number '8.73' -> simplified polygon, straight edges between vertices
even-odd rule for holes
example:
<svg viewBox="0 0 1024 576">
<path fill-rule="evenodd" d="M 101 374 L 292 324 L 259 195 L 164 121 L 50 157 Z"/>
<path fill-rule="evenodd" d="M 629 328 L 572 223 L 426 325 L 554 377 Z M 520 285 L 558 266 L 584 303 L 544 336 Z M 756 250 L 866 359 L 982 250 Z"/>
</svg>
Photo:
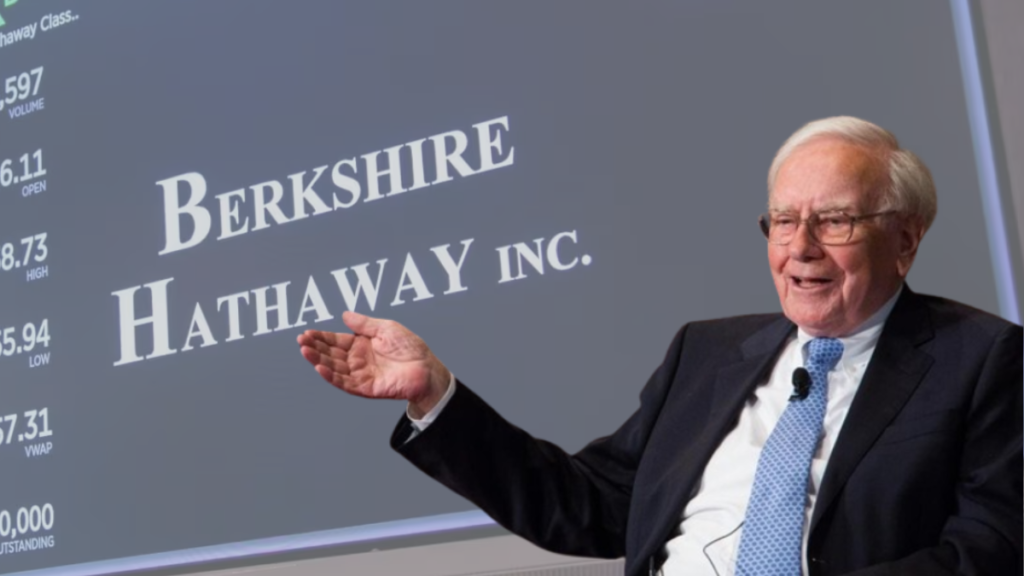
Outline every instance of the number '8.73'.
<svg viewBox="0 0 1024 576">
<path fill-rule="evenodd" d="M 0 271 L 8 271 L 23 266 L 28 266 L 32 260 L 40 263 L 45 261 L 48 255 L 48 249 L 46 244 L 47 234 L 42 233 L 20 239 L 21 250 L 11 241 L 0 246 Z"/>
</svg>

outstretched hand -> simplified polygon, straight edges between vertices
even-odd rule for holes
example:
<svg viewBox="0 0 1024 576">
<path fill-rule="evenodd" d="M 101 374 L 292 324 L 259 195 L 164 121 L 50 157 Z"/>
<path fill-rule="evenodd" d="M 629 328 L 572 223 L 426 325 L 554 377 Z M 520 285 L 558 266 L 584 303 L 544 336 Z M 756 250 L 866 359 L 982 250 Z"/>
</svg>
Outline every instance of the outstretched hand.
<svg viewBox="0 0 1024 576">
<path fill-rule="evenodd" d="M 348 311 L 341 318 L 354 334 L 334 333 L 309 329 L 297 337 L 303 357 L 313 365 L 320 376 L 339 389 L 354 395 L 370 398 L 403 399 L 409 401 L 413 417 L 422 417 L 442 398 L 449 384 L 451 374 L 433 354 L 421 338 L 395 321 L 379 319 Z"/>
</svg>

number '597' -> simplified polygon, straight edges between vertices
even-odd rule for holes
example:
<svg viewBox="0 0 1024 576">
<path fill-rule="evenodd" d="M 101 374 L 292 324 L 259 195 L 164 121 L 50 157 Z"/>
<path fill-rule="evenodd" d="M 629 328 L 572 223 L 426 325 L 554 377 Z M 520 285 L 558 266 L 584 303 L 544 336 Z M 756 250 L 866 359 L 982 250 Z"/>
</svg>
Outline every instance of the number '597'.
<svg viewBox="0 0 1024 576">
<path fill-rule="evenodd" d="M 0 99 L 0 111 L 6 105 L 10 105 L 15 103 L 37 95 L 39 91 L 44 68 L 39 67 L 27 72 L 25 72 L 6 78 L 3 83 L 3 99 Z"/>
</svg>

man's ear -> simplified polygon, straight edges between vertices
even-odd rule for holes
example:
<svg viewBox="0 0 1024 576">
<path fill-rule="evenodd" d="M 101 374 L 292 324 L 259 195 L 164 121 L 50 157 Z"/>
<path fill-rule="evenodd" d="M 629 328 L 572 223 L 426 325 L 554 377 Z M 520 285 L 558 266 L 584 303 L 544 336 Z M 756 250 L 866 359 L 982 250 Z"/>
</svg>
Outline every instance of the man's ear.
<svg viewBox="0 0 1024 576">
<path fill-rule="evenodd" d="M 924 226 L 912 218 L 901 218 L 899 223 L 898 238 L 897 271 L 902 278 L 906 278 L 916 257 L 917 251 L 925 232 Z"/>
</svg>

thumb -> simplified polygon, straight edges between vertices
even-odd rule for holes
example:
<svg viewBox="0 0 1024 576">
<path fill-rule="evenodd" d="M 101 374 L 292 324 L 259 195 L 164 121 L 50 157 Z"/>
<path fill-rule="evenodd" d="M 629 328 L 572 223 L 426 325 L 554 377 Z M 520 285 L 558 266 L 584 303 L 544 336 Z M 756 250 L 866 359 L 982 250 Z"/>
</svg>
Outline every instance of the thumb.
<svg viewBox="0 0 1024 576">
<path fill-rule="evenodd" d="M 365 315 L 350 311 L 345 311 L 342 316 L 343 321 L 356 335 L 360 335 L 372 338 L 376 336 L 382 325 L 383 321 L 379 319 L 370 317 Z"/>
</svg>

